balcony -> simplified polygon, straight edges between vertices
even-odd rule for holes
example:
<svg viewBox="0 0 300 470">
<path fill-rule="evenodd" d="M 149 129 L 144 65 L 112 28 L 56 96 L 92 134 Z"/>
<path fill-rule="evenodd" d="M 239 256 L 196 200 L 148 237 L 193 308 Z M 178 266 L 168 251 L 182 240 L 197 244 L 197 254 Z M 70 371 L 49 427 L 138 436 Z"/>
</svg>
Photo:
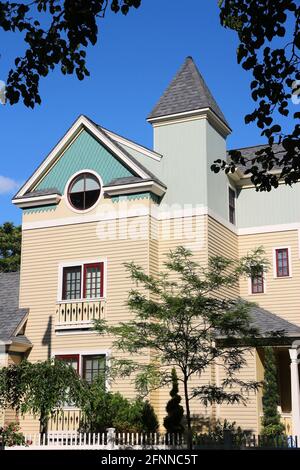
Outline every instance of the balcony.
<svg viewBox="0 0 300 470">
<path fill-rule="evenodd" d="M 105 319 L 106 300 L 102 299 L 100 300 L 81 300 L 68 302 L 64 301 L 57 303 L 56 312 L 55 331 L 73 330 L 75 329 L 86 330 L 92 328 L 94 320 Z"/>
<path fill-rule="evenodd" d="M 71 408 L 69 409 L 63 409 L 65 410 L 55 412 L 49 421 L 48 428 L 48 433 L 57 432 L 77 432 L 82 421 L 82 415 L 81 411 L 77 408 Z"/>
</svg>

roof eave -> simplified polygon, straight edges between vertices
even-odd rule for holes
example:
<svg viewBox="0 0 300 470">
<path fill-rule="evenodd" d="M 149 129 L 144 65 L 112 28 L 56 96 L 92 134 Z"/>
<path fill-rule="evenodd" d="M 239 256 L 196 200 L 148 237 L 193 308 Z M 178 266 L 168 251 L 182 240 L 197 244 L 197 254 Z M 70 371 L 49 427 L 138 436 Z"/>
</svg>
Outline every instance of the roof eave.
<svg viewBox="0 0 300 470">
<path fill-rule="evenodd" d="M 223 121 L 211 108 L 207 107 L 208 108 L 203 108 L 186 111 L 178 113 L 174 113 L 166 115 L 156 116 L 151 117 L 151 114 L 146 120 L 153 125 L 154 128 L 157 125 L 161 125 L 172 122 L 177 122 L 184 119 L 193 118 L 206 118 L 221 134 L 225 136 L 229 135 L 232 131 L 228 124 Z"/>
<path fill-rule="evenodd" d="M 112 196 L 131 194 L 134 194 L 144 192 L 150 192 L 160 197 L 164 195 L 166 191 L 166 187 L 159 184 L 155 181 L 141 181 L 143 182 L 136 183 L 122 184 L 118 185 L 104 186 L 104 190 L 107 195 Z"/>
<path fill-rule="evenodd" d="M 27 197 L 16 197 L 12 199 L 12 203 L 18 207 L 23 208 L 29 208 L 42 206 L 47 205 L 56 205 L 60 202 L 61 198 L 61 195 L 57 194 L 54 194 L 50 195 L 39 196 Z"/>
</svg>

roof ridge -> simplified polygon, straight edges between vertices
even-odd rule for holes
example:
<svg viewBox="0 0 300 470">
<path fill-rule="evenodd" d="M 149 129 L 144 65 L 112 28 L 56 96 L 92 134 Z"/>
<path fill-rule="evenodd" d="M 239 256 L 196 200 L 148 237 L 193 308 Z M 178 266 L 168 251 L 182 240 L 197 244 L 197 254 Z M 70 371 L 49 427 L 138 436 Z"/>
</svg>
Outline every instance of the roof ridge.
<svg viewBox="0 0 300 470">
<path fill-rule="evenodd" d="M 209 108 L 225 123 L 227 127 L 230 127 L 223 113 L 220 108 L 191 56 L 188 56 L 175 75 L 165 90 L 149 115 L 148 120 L 169 115 L 202 109 Z"/>
</svg>

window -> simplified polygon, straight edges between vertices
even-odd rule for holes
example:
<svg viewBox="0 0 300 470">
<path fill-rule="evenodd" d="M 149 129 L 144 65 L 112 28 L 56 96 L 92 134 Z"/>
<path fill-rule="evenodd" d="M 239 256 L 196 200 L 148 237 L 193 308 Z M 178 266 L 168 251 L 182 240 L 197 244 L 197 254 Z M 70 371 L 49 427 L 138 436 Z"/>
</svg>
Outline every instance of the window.
<svg viewBox="0 0 300 470">
<path fill-rule="evenodd" d="M 62 295 L 63 300 L 68 300 L 81 298 L 81 266 L 75 266 L 73 267 L 65 267 L 63 270 L 63 297 Z"/>
<path fill-rule="evenodd" d="M 79 373 L 79 355 L 56 355 L 55 358 L 64 362 L 68 365 L 71 366 Z"/>
<path fill-rule="evenodd" d="M 63 267 L 63 271 L 62 300 L 69 300 L 85 298 L 88 299 L 101 298 L 104 294 L 104 262 L 99 262 L 97 263 L 83 264 L 83 265 L 67 267 Z"/>
<path fill-rule="evenodd" d="M 97 263 L 95 264 L 88 264 L 84 265 L 84 298 L 96 298 L 103 297 L 103 263 Z"/>
<path fill-rule="evenodd" d="M 235 191 L 231 188 L 229 186 L 229 221 L 233 224 L 235 224 L 235 201 L 236 195 Z"/>
<path fill-rule="evenodd" d="M 81 210 L 85 210 L 90 208 L 95 205 L 98 200 L 100 196 L 101 190 L 101 186 L 99 181 L 96 176 L 90 173 L 82 173 L 74 178 L 71 183 L 68 189 L 68 199 L 71 205 L 76 209 Z"/>
<path fill-rule="evenodd" d="M 275 250 L 276 256 L 276 273 L 277 277 L 287 277 L 290 275 L 289 258 L 289 252 L 288 248 L 281 248 Z"/>
<path fill-rule="evenodd" d="M 252 294 L 264 293 L 264 279 L 263 272 L 262 274 L 254 276 L 251 277 L 251 290 Z"/>
<path fill-rule="evenodd" d="M 89 383 L 91 383 L 95 381 L 101 374 L 105 379 L 105 365 L 106 367 L 105 355 L 95 355 L 93 356 L 83 356 L 83 378 Z"/>
</svg>

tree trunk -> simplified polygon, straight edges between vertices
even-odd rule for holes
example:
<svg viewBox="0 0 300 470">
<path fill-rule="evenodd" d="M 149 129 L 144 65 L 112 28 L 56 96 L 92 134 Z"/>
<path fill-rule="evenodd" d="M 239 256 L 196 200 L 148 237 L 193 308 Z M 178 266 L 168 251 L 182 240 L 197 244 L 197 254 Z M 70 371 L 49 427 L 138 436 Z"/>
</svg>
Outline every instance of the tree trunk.
<svg viewBox="0 0 300 470">
<path fill-rule="evenodd" d="M 186 411 L 187 431 L 187 448 L 192 451 L 192 433 L 191 422 L 190 407 L 188 393 L 188 379 L 186 376 L 184 379 L 184 387 L 185 403 Z"/>
<path fill-rule="evenodd" d="M 40 420 L 39 418 L 40 426 L 40 430 L 41 436 L 42 438 L 43 434 L 47 434 L 48 428 L 48 417 L 46 413 L 42 410 L 41 409 Z"/>
</svg>

